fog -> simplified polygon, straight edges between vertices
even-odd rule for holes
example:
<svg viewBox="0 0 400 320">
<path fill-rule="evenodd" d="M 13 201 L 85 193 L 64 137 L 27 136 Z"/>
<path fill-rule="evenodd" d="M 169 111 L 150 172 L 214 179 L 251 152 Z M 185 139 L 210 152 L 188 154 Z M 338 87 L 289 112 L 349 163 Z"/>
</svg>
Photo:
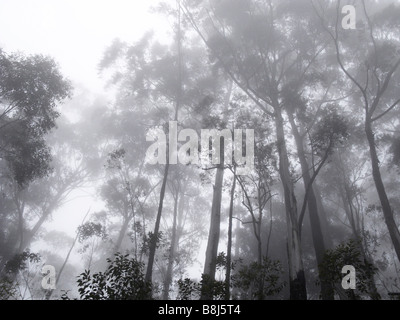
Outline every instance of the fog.
<svg viewBox="0 0 400 320">
<path fill-rule="evenodd" d="M 400 299 L 400 222 L 399 213 L 400 159 L 400 37 L 399 1 L 316 1 L 200 0 L 154 1 L 0 0 L 0 299 L 9 300 L 375 300 Z"/>
</svg>

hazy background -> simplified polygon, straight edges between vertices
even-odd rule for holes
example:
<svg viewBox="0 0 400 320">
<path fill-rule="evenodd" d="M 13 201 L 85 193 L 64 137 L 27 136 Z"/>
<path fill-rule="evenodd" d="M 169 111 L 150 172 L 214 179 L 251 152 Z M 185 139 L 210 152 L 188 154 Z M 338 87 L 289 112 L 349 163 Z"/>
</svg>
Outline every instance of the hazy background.
<svg viewBox="0 0 400 320">
<path fill-rule="evenodd" d="M 108 87 L 105 79 L 99 75 L 98 65 L 106 48 L 117 38 L 129 42 L 134 42 L 150 29 L 155 29 L 160 40 L 169 32 L 169 23 L 161 17 L 150 13 L 151 8 L 159 3 L 159 0 L 145 1 L 119 0 L 112 1 L 106 0 L 34 0 L 0 0 L 0 47 L 9 52 L 19 52 L 28 54 L 42 54 L 51 56 L 58 62 L 62 73 L 73 82 L 74 87 L 85 88 L 93 98 L 99 95 L 106 95 L 108 100 L 113 100 L 112 89 Z M 44 228 L 52 230 L 62 230 L 73 236 L 88 208 L 93 212 L 102 208 L 102 204 L 98 199 L 94 199 L 95 190 L 88 189 L 72 192 L 70 196 L 71 201 L 58 210 L 53 216 L 53 221 L 46 222 Z M 64 108 L 61 113 L 69 111 Z"/>
</svg>

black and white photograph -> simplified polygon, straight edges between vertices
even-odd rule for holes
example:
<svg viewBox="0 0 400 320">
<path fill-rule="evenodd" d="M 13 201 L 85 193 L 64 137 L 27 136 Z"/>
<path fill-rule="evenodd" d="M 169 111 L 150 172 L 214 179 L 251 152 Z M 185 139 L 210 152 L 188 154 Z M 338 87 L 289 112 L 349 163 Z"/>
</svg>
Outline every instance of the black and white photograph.
<svg viewBox="0 0 400 320">
<path fill-rule="evenodd" d="M 400 0 L 0 0 L 0 300 L 59 300 L 62 306 L 77 300 L 131 300 L 145 318 L 248 318 L 252 309 L 288 300 L 400 300 Z"/>
</svg>

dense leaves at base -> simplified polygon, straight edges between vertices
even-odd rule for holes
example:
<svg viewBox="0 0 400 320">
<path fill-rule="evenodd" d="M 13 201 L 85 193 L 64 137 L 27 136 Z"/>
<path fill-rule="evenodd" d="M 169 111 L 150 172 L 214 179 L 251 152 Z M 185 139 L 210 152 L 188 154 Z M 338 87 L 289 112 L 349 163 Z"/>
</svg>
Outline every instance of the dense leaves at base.
<svg viewBox="0 0 400 320">
<path fill-rule="evenodd" d="M 282 274 L 282 268 L 280 262 L 271 260 L 264 256 L 262 263 L 255 262 L 245 265 L 243 265 L 233 277 L 233 286 L 238 289 L 236 298 L 243 300 L 252 300 L 254 299 L 261 300 L 279 293 L 283 288 L 285 284 L 281 282 L 280 278 Z"/>
<path fill-rule="evenodd" d="M 14 282 L 13 275 L 20 271 L 26 270 L 29 262 L 32 263 L 37 263 L 41 261 L 41 256 L 36 253 L 31 253 L 28 249 L 20 254 L 17 254 L 5 264 L 4 271 L 0 279 L 0 300 L 6 300 L 15 297 L 17 293 L 18 289 L 18 283 Z"/>
<path fill-rule="evenodd" d="M 282 269 L 280 262 L 264 257 L 262 263 L 252 262 L 248 264 L 244 264 L 241 260 L 236 261 L 233 265 L 234 274 L 232 276 L 232 298 L 243 300 L 262 300 L 280 293 L 284 287 L 285 283 L 281 281 Z M 177 280 L 178 290 L 178 300 L 192 300 L 199 299 L 201 294 L 212 297 L 216 300 L 223 300 L 225 296 L 226 288 L 225 282 L 216 280 L 211 281 L 207 275 L 203 274 L 200 283 L 188 278 Z"/>
<path fill-rule="evenodd" d="M 339 245 L 334 249 L 326 251 L 323 262 L 320 266 L 320 278 L 330 283 L 331 283 L 337 294 L 337 288 L 340 288 L 342 279 L 344 275 L 341 273 L 343 266 L 348 265 L 354 266 L 356 270 L 356 290 L 348 290 L 345 292 L 349 299 L 360 299 L 364 295 L 371 295 L 371 280 L 377 271 L 377 268 L 363 257 L 360 244 L 358 241 L 352 239 Z"/>
<path fill-rule="evenodd" d="M 118 252 L 115 256 L 114 260 L 107 259 L 109 265 L 105 271 L 92 274 L 89 270 L 87 270 L 79 276 L 78 281 L 79 292 L 81 300 L 140 300 L 149 299 L 151 290 L 151 286 L 144 281 L 143 264 L 130 257 L 129 259 L 129 255 L 123 255 Z"/>
</svg>

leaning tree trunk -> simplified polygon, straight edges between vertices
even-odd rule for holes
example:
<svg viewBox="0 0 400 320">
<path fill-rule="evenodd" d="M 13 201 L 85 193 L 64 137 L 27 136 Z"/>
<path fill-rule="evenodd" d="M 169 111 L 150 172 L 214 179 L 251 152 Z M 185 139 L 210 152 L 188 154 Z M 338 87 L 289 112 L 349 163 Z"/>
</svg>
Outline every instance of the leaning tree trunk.
<svg viewBox="0 0 400 320">
<path fill-rule="evenodd" d="M 340 192 L 340 196 L 343 203 L 345 212 L 347 217 L 350 222 L 350 224 L 354 239 L 355 239 L 359 250 L 364 260 L 369 263 L 372 263 L 370 257 L 368 257 L 366 249 L 361 241 L 362 237 L 359 226 L 355 224 L 354 213 L 352 207 L 350 191 L 345 181 L 344 183 L 346 184 L 343 188 L 347 191 L 344 194 L 343 191 Z M 373 274 L 372 273 L 368 280 L 368 288 L 369 294 L 372 300 L 377 300 L 381 298 L 378 292 Z"/>
<path fill-rule="evenodd" d="M 349 221 L 353 236 L 356 241 L 359 250 L 365 262 L 371 263 L 372 265 L 372 260 L 369 256 L 367 252 L 367 248 L 363 245 L 361 227 L 356 221 L 360 221 L 355 216 L 356 214 L 354 206 L 352 202 L 353 194 L 352 196 L 351 190 L 347 181 L 345 171 L 342 170 L 342 176 L 341 183 L 343 184 L 343 188 L 340 188 L 339 195 L 343 203 L 344 210 Z M 368 291 L 370 296 L 372 300 L 379 300 L 380 296 L 378 292 L 373 274 L 372 273 L 368 279 Z M 339 157 L 340 164 L 342 167 L 342 161 Z"/>
<path fill-rule="evenodd" d="M 317 200 L 314 191 L 311 180 L 309 164 L 306 158 L 303 142 L 304 142 L 302 137 L 298 130 L 297 126 L 294 120 L 293 114 L 289 113 L 288 114 L 297 148 L 297 154 L 300 162 L 305 190 L 309 189 L 307 199 L 303 199 L 307 202 L 310 220 L 312 237 L 316 258 L 318 271 L 323 260 L 326 249 L 319 216 Z M 321 298 L 324 300 L 334 300 L 334 294 L 332 286 L 328 282 L 321 280 Z"/>
<path fill-rule="evenodd" d="M 233 213 L 234 199 L 236 184 L 236 167 L 234 167 L 233 176 L 233 181 L 230 196 L 229 216 L 228 219 L 228 232 L 227 255 L 226 266 L 225 291 L 225 300 L 230 300 L 230 294 L 231 276 L 231 272 L 232 250 L 232 239 L 233 217 Z"/>
<path fill-rule="evenodd" d="M 130 220 L 131 222 L 131 217 L 127 216 L 124 220 L 121 228 L 119 233 L 117 241 L 114 247 L 114 253 L 116 253 L 119 251 L 122 244 L 122 242 L 125 236 L 129 226 Z"/>
<path fill-rule="evenodd" d="M 222 160 L 220 165 L 218 165 L 215 181 L 215 185 L 213 187 L 213 199 L 212 203 L 210 227 L 209 232 L 203 276 L 203 281 L 201 291 L 201 300 L 211 300 L 213 297 L 212 290 L 215 279 L 216 265 L 218 253 L 218 249 L 220 233 L 220 221 L 221 207 L 222 191 L 224 171 L 224 163 Z M 224 148 L 221 147 L 222 153 Z"/>
<path fill-rule="evenodd" d="M 175 257 L 177 237 L 177 224 L 178 206 L 179 192 L 178 190 L 175 198 L 174 201 L 174 211 L 172 231 L 171 240 L 170 250 L 168 258 L 168 263 L 165 277 L 163 285 L 163 291 L 162 296 L 163 300 L 168 300 L 170 288 L 172 281 L 173 265 Z"/>
<path fill-rule="evenodd" d="M 154 232 L 149 242 L 149 255 L 145 279 L 146 282 L 151 283 L 152 281 L 152 277 L 153 267 L 158 240 L 161 218 L 163 207 L 164 199 L 166 191 L 166 186 L 168 177 L 169 167 L 169 160 L 167 156 L 167 164 L 165 165 L 163 181 L 161 187 L 159 203 Z M 167 145 L 167 155 L 169 151 L 168 144 Z"/>
<path fill-rule="evenodd" d="M 379 159 L 377 153 L 374 134 L 372 128 L 371 120 L 367 120 L 365 126 L 366 134 L 369 146 L 371 159 L 372 171 L 373 177 L 378 194 L 380 200 L 385 221 L 398 259 L 400 262 L 400 233 L 398 228 L 394 219 L 393 212 L 385 189 L 382 178 L 379 166 Z"/>
<path fill-rule="evenodd" d="M 80 234 L 78 229 L 77 233 L 70 248 L 64 261 L 59 271 L 58 272 L 57 277 L 55 283 L 56 288 L 58 284 L 65 267 L 67 264 L 73 249 L 75 246 L 77 241 L 78 241 Z M 45 299 L 49 301 L 51 297 L 54 291 L 55 290 L 48 290 L 45 295 Z M 90 212 L 90 208 L 89 208 L 82 221 L 80 225 L 81 226 L 83 225 L 86 219 Z"/>
<path fill-rule="evenodd" d="M 294 192 L 294 187 L 289 168 L 289 161 L 285 139 L 283 119 L 280 107 L 275 107 L 275 119 L 277 142 L 277 146 L 279 157 L 279 173 L 283 187 L 286 213 L 287 233 L 287 247 L 289 267 L 289 275 L 290 297 L 291 300 L 306 300 L 307 298 L 306 284 L 303 264 L 299 229 L 297 208 L 297 204 Z"/>
</svg>

